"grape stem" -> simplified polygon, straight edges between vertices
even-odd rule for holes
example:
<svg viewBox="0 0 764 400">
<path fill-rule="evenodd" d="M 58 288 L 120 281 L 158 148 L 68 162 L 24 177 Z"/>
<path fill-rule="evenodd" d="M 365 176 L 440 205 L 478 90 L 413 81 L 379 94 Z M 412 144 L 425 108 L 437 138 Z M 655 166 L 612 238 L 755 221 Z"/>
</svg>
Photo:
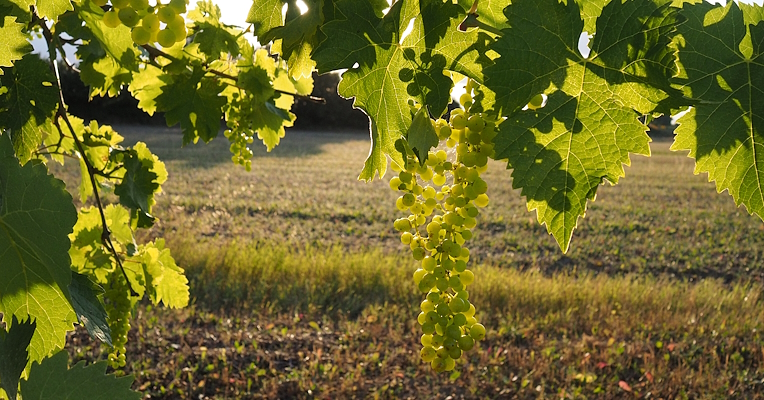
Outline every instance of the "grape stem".
<svg viewBox="0 0 764 400">
<path fill-rule="evenodd" d="M 120 258 L 115 248 L 111 239 L 111 233 L 108 227 L 105 215 L 103 204 L 100 197 L 99 190 L 95 177 L 97 171 L 89 160 L 82 144 L 73 127 L 66 111 L 66 104 L 63 94 L 59 70 L 54 56 L 56 51 L 55 40 L 53 35 L 44 20 L 37 15 L 33 6 L 32 8 L 33 22 L 39 24 L 43 31 L 48 47 L 50 64 L 55 76 L 58 88 L 59 102 L 57 113 L 57 117 L 53 121 L 62 139 L 65 135 L 59 121 L 59 118 L 63 120 L 69 130 L 86 167 L 96 203 L 100 214 L 102 225 L 101 239 L 103 244 L 112 254 L 116 262 L 126 281 L 131 296 L 138 296 L 138 294 L 134 289 L 125 271 Z"/>
<path fill-rule="evenodd" d="M 162 57 L 172 61 L 178 61 L 178 59 L 157 48 L 150 45 L 142 45 L 141 47 L 147 51 L 151 59 L 154 59 L 158 57 Z M 326 100 L 324 98 L 308 95 L 301 95 L 296 93 L 292 93 L 273 88 L 276 93 L 291 96 L 308 101 L 322 104 L 326 104 Z M 204 64 L 205 71 L 216 76 L 236 82 L 239 81 L 237 77 L 208 67 L 208 65 Z M 240 87 L 235 85 L 233 86 Z"/>
</svg>

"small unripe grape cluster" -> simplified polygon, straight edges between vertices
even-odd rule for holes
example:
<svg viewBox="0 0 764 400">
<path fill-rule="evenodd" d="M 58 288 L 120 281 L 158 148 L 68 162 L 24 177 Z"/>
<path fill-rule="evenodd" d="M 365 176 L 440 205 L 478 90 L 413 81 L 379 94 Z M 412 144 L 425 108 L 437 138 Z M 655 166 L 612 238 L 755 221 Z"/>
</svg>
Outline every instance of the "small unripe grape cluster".
<svg viewBox="0 0 764 400">
<path fill-rule="evenodd" d="M 131 302 L 129 296 L 129 289 L 124 277 L 120 271 L 116 270 L 109 275 L 109 284 L 105 291 L 104 296 L 105 309 L 107 313 L 112 342 L 113 346 L 108 355 L 108 362 L 111 367 L 115 369 L 121 368 L 126 365 L 126 345 L 128 338 L 128 333 L 130 328 Z"/>
<path fill-rule="evenodd" d="M 178 42 L 185 41 L 187 34 L 185 20 L 182 14 L 187 11 L 188 0 L 171 0 L 166 5 L 158 1 L 155 5 L 150 5 L 148 0 L 111 0 L 111 9 L 104 14 L 103 21 L 107 27 L 114 28 L 124 25 L 130 28 L 132 40 L 139 45 L 144 45 L 157 42 L 163 47 L 170 47 Z M 95 0 L 96 5 L 107 6 L 107 0 Z"/>
<path fill-rule="evenodd" d="M 227 130 L 224 133 L 231 143 L 230 148 L 232 155 L 231 159 L 233 163 L 245 167 L 247 172 L 251 171 L 252 166 L 252 162 L 251 160 L 254 154 L 248 145 L 254 143 L 254 138 L 242 132 Z"/>
<path fill-rule="evenodd" d="M 494 156 L 495 121 L 479 114 L 470 114 L 468 110 L 472 103 L 470 92 L 476 83 L 471 82 L 467 84 L 468 92 L 462 99 L 466 109 L 452 110 L 450 123 L 442 119 L 432 122 L 440 140 L 445 140 L 447 148 L 455 148 L 456 160 L 450 161 L 446 150 L 430 151 L 423 166 L 413 154 L 409 154 L 405 168 L 392 165 L 399 175 L 390 179 L 390 188 L 404 193 L 396 201 L 397 209 L 411 213 L 408 217 L 397 219 L 393 225 L 401 234 L 401 241 L 410 247 L 413 257 L 421 266 L 412 274 L 417 287 L 426 297 L 422 302 L 418 321 L 422 328 L 421 343 L 423 347 L 420 354 L 423 361 L 430 363 L 433 370 L 439 372 L 452 370 L 463 353 L 473 348 L 476 342 L 485 338 L 486 328 L 478 321 L 475 308 L 470 302 L 467 287 L 474 282 L 474 273 L 466 267 L 471 253 L 464 243 L 473 237 L 471 229 L 475 227 L 480 208 L 488 205 L 487 184 L 479 175 L 487 169 L 487 159 Z M 413 111 L 419 106 L 410 103 Z"/>
</svg>

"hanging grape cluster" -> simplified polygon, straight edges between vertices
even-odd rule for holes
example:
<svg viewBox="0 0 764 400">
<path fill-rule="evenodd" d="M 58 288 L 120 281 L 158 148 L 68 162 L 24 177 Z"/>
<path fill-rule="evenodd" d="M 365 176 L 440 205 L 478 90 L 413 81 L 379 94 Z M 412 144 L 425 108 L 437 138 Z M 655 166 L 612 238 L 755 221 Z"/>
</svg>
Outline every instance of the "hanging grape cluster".
<svg viewBox="0 0 764 400">
<path fill-rule="evenodd" d="M 124 295 L 128 292 L 128 288 L 125 278 L 119 270 L 115 269 L 110 275 L 108 279 L 109 285 L 105 288 L 104 299 L 105 309 L 108 315 L 109 326 L 111 333 L 111 337 L 113 346 L 108 356 L 108 362 L 111 367 L 115 369 L 126 366 L 126 344 L 128 340 L 128 333 L 130 329 L 131 303 L 130 299 Z"/>
<path fill-rule="evenodd" d="M 427 295 L 422 302 L 418 321 L 422 328 L 421 343 L 423 347 L 420 354 L 423 361 L 431 363 L 432 369 L 439 372 L 452 370 L 463 353 L 472 349 L 476 342 L 485 338 L 486 328 L 478 322 L 474 305 L 470 303 L 467 288 L 474 280 L 474 273 L 466 267 L 471 253 L 464 243 L 473 236 L 471 229 L 475 227 L 480 208 L 488 205 L 487 184 L 479 175 L 486 170 L 488 158 L 494 155 L 495 122 L 483 115 L 469 113 L 472 102 L 471 90 L 477 85 L 471 80 L 460 102 L 466 108 L 453 110 L 449 123 L 441 119 L 432 122 L 440 141 L 446 140 L 446 148 L 455 149 L 456 159 L 450 162 L 446 150 L 430 151 L 424 165 L 420 164 L 414 155 L 410 153 L 405 170 L 392 165 L 399 174 L 391 179 L 390 185 L 393 190 L 404 192 L 396 201 L 397 209 L 411 213 L 408 217 L 397 219 L 393 225 L 401 234 L 401 243 L 409 245 L 414 259 L 422 264 L 412 275 L 418 289 Z M 411 102 L 412 112 L 419 107 Z"/>
<path fill-rule="evenodd" d="M 187 33 L 185 20 L 181 14 L 186 12 L 188 0 L 171 0 L 166 5 L 157 0 L 156 5 L 151 5 L 148 0 L 111 0 L 111 9 L 104 14 L 103 21 L 107 27 L 116 28 L 123 24 L 131 29 L 132 40 L 138 45 L 144 45 L 157 42 L 163 47 L 169 47 L 186 39 Z M 109 2 L 105 0 L 95 0 L 96 5 L 105 6 Z"/>
</svg>

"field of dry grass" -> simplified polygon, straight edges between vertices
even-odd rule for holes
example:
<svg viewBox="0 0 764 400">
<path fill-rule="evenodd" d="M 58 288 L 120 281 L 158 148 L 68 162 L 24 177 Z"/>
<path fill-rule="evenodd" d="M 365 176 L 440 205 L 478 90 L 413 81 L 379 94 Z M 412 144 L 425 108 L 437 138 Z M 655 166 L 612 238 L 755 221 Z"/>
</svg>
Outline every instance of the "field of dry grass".
<svg viewBox="0 0 764 400">
<path fill-rule="evenodd" d="M 636 157 L 618 187 L 602 187 L 574 236 L 571 252 L 564 256 L 526 208 L 502 164 L 492 163 L 486 175 L 492 203 L 481 216 L 472 244 L 477 280 L 470 293 L 489 329 L 488 338 L 453 375 L 437 376 L 418 361 L 418 338 L 415 320 L 419 298 L 409 277 L 414 268 L 391 226 L 398 214 L 386 182 L 361 183 L 355 180 L 368 151 L 368 138 L 352 133 L 291 132 L 272 153 L 257 151 L 250 174 L 230 163 L 225 138 L 181 150 L 177 131 L 125 127 L 117 129 L 131 141 L 142 140 L 167 163 L 170 176 L 155 211 L 161 222 L 144 237 L 164 236 L 190 279 L 195 305 L 178 313 L 139 305 L 129 345 L 129 373 L 136 373 L 136 385 L 151 398 L 444 398 L 757 398 L 764 388 L 764 306 L 761 295 L 764 224 L 715 190 L 705 177 L 692 175 L 692 160 L 668 150 L 669 142 L 654 142 L 652 158 Z M 71 336 L 73 356 L 93 360 L 102 353 L 82 331 Z M 77 182 L 78 167 L 63 169 L 68 181 Z"/>
</svg>

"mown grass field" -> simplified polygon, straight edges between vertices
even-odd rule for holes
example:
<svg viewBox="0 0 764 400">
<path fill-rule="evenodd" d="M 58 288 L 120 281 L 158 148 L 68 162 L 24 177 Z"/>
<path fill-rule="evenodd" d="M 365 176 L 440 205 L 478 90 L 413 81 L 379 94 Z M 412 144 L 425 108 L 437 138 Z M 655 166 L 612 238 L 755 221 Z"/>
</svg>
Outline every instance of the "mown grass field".
<svg viewBox="0 0 764 400">
<path fill-rule="evenodd" d="M 186 310 L 172 311 L 139 306 L 131 333 L 127 372 L 136 374 L 135 387 L 151 398 L 452 398 L 605 398 L 660 398 L 671 399 L 764 398 L 764 302 L 762 295 L 764 224 L 693 172 L 692 160 L 668 150 L 670 142 L 653 142 L 653 158 L 636 157 L 619 185 L 602 187 L 574 236 L 571 250 L 565 256 L 528 211 L 501 163 L 493 163 L 485 175 L 492 201 L 480 218 L 471 245 L 477 281 L 469 292 L 489 330 L 487 338 L 452 375 L 436 375 L 418 360 L 419 338 L 415 319 L 420 298 L 409 278 L 415 267 L 391 226 L 399 214 L 394 205 L 395 195 L 384 182 L 363 183 L 355 181 L 369 148 L 367 136 L 348 133 L 290 132 L 274 152 L 257 151 L 251 174 L 230 163 L 226 139 L 181 149 L 179 132 L 152 128 L 118 127 L 128 141 L 142 140 L 167 163 L 170 176 L 155 212 L 162 222 L 141 238 L 164 236 L 189 277 L 194 304 Z M 80 330 L 70 338 L 74 357 L 92 360 L 102 357 L 100 348 Z M 76 190 L 78 167 L 59 169 Z"/>
</svg>

